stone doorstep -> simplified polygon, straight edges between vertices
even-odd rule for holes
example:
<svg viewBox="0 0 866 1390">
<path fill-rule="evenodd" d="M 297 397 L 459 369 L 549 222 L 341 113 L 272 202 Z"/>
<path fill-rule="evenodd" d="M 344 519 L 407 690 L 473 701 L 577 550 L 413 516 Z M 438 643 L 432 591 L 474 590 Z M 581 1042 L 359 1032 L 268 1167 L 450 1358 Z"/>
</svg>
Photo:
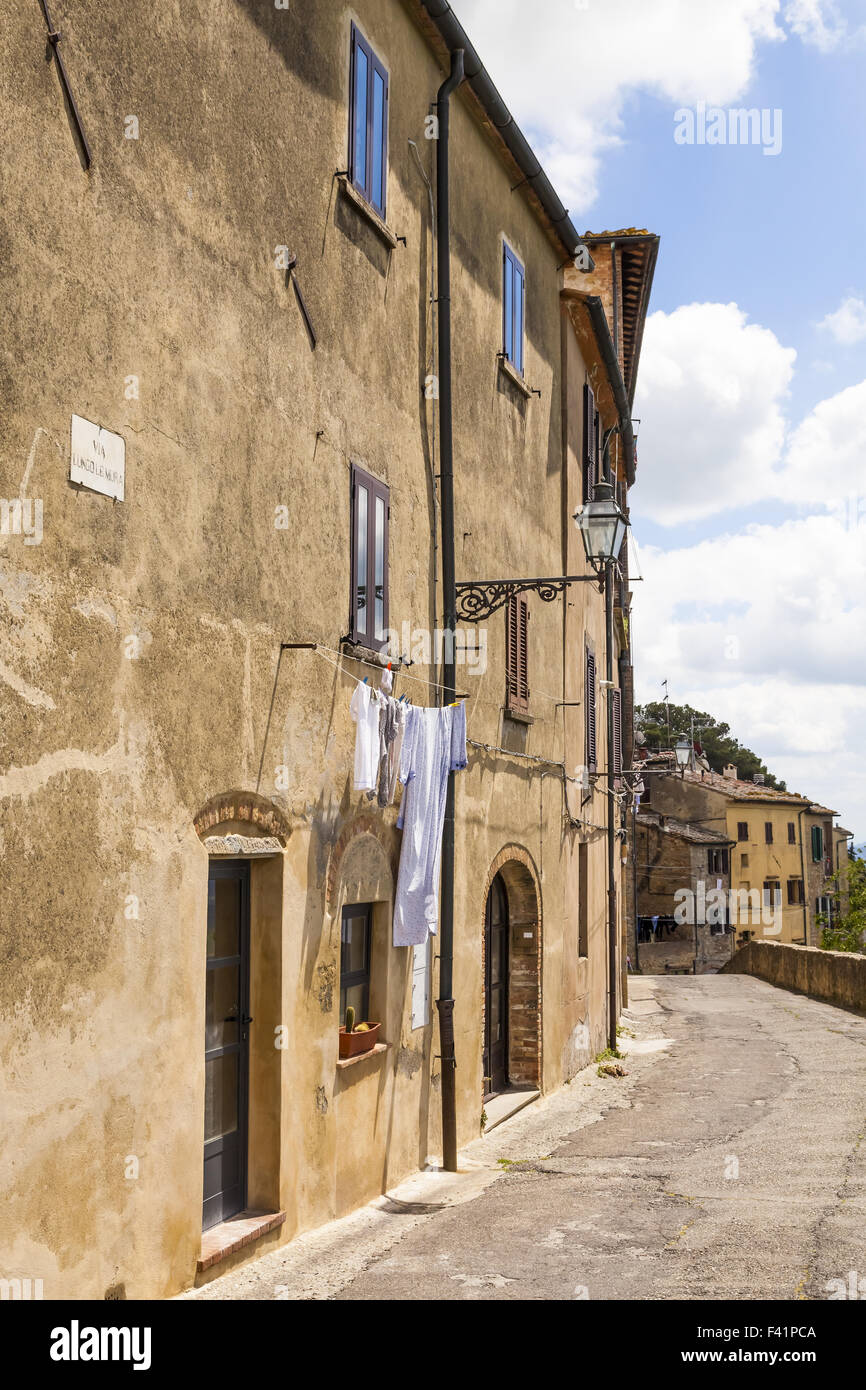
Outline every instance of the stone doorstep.
<svg viewBox="0 0 866 1390">
<path fill-rule="evenodd" d="M 485 1137 L 490 1131 L 539 1098 L 541 1094 L 539 1090 L 531 1086 L 510 1088 L 483 1103 L 487 1119 L 483 1133 Z"/>
<path fill-rule="evenodd" d="M 286 1219 L 285 1211 L 271 1212 L 245 1211 L 209 1229 L 202 1234 L 201 1254 L 197 1266 L 198 1273 L 202 1273 L 231 1254 L 280 1226 Z"/>
</svg>

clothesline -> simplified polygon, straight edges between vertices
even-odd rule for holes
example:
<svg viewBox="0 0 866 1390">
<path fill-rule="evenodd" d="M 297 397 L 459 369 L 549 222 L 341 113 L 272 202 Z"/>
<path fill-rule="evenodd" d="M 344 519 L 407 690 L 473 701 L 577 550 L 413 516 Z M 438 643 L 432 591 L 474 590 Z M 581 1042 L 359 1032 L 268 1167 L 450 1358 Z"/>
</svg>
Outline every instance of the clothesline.
<svg viewBox="0 0 866 1390">
<path fill-rule="evenodd" d="M 342 668 L 339 662 L 331 660 L 325 653 L 332 653 L 335 657 L 354 661 L 362 665 L 368 666 L 382 674 L 387 668 L 387 663 L 369 661 L 326 646 L 325 644 L 315 643 L 312 649 L 336 669 L 358 684 L 363 684 L 363 678 L 356 678 Z M 403 678 L 434 689 L 445 689 L 443 683 L 430 681 L 419 677 L 409 676 L 401 665 L 396 665 L 392 663 L 391 668 L 393 677 L 399 675 Z M 455 692 L 455 699 L 466 699 L 470 698 L 467 694 L 460 692 Z"/>
</svg>

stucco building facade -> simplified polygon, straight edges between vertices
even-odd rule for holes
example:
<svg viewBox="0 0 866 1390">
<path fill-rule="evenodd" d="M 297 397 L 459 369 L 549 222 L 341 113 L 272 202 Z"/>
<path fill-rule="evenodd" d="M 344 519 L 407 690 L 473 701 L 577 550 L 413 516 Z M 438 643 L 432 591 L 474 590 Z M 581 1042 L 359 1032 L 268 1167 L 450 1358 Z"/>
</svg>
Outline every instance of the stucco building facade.
<svg viewBox="0 0 866 1390">
<path fill-rule="evenodd" d="M 0 108 L 11 139 L 2 227 L 7 325 L 1 378 L 3 495 L 41 504 L 42 537 L 0 536 L 2 616 L 0 822 L 6 893 L 0 1021 L 6 1121 L 0 1154 L 0 1271 L 44 1280 L 45 1297 L 164 1297 L 359 1205 L 441 1153 L 436 937 L 426 951 L 392 946 L 392 914 L 401 847 L 397 803 L 381 809 L 353 788 L 352 694 L 363 677 L 378 686 L 378 629 L 394 632 L 395 689 L 419 705 L 436 704 L 441 675 L 432 641 L 443 620 L 438 545 L 434 142 L 428 120 L 455 41 L 434 4 L 365 0 L 349 6 L 187 6 L 158 16 L 126 7 L 108 25 L 94 0 L 64 17 L 63 46 L 91 156 L 88 168 L 30 6 L 15 0 L 4 29 Z M 597 749 L 588 757 L 587 669 L 604 676 L 605 604 L 595 583 L 577 583 L 551 603 L 526 593 L 518 670 L 508 635 L 511 608 L 460 629 L 475 656 L 457 666 L 469 730 L 468 768 L 457 776 L 454 988 L 458 1141 L 476 1137 L 490 1090 L 557 1088 L 605 1045 L 607 1021 L 606 699 L 623 709 L 621 757 L 631 765 L 627 573 L 618 583 L 614 694 L 594 685 Z M 502 136 L 488 91 L 469 69 L 451 115 L 452 286 L 456 547 L 458 580 L 587 573 L 572 515 L 601 466 L 598 433 L 617 426 L 610 467 L 624 506 L 634 469 L 629 417 L 657 240 L 645 233 L 589 239 L 596 270 L 576 269 L 568 236 Z M 124 443 L 123 498 L 70 481 L 70 420 L 74 414 Z M 357 984 L 382 1033 L 376 1052 L 346 1066 L 337 1055 L 343 999 Z M 221 1218 L 251 1212 L 247 1244 L 233 1252 Z M 208 1147 L 224 1137 L 222 1186 L 208 1191 Z M 495 939 L 501 975 L 491 982 L 490 942 Z M 350 940 L 362 942 L 361 963 L 346 960 Z M 625 929 L 617 857 L 618 934 Z M 626 824 L 614 805 L 618 854 Z"/>
</svg>

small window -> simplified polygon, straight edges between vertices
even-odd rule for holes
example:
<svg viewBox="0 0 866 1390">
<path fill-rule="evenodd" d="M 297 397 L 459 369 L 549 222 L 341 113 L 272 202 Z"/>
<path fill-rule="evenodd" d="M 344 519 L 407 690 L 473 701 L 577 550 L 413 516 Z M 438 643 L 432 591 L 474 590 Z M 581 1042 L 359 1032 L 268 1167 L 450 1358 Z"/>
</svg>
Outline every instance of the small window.
<svg viewBox="0 0 866 1390">
<path fill-rule="evenodd" d="M 586 649 L 585 658 L 585 760 L 590 775 L 595 775 L 597 771 L 596 689 L 596 663 L 594 654 Z"/>
<path fill-rule="evenodd" d="M 509 600 L 506 610 L 506 706 L 508 710 L 528 714 L 529 704 L 528 665 L 528 604 L 525 599 L 514 597 Z"/>
<path fill-rule="evenodd" d="M 802 879 L 796 878 L 787 880 L 787 899 L 788 905 L 803 905 L 805 901 L 804 892 L 804 884 Z"/>
<path fill-rule="evenodd" d="M 728 867 L 728 856 L 727 849 L 723 848 L 708 848 L 708 873 L 719 875 L 727 873 Z"/>
<path fill-rule="evenodd" d="M 613 702 L 613 774 L 616 786 L 620 787 L 622 783 L 622 700 L 620 688 L 610 689 L 610 696 Z"/>
<path fill-rule="evenodd" d="M 524 369 L 524 321 L 525 275 L 524 268 L 508 245 L 503 243 L 503 355 L 522 376 Z"/>
<path fill-rule="evenodd" d="M 342 909 L 340 991 L 340 1025 L 344 1023 L 347 1006 L 354 1006 L 356 1023 L 369 1021 L 370 989 L 370 967 L 372 924 L 372 904 L 354 904 Z"/>
<path fill-rule="evenodd" d="M 390 508 L 388 487 L 353 465 L 352 470 L 352 579 L 350 629 L 353 642 L 379 651 L 386 645 L 389 616 L 388 550 Z"/>
<path fill-rule="evenodd" d="M 749 868 L 749 853 L 741 853 L 741 869 L 745 869 Z"/>
<path fill-rule="evenodd" d="M 349 168 L 353 185 L 367 200 L 381 217 L 385 218 L 387 178 L 388 94 L 388 73 L 353 23 L 351 36 Z"/>
<path fill-rule="evenodd" d="M 781 893 L 780 882 L 777 880 L 769 880 L 763 882 L 763 905 L 766 907 L 778 907 L 781 903 Z"/>
<path fill-rule="evenodd" d="M 813 826 L 811 831 L 812 849 L 812 856 L 813 862 L 819 862 L 824 858 L 823 835 L 823 831 L 821 826 Z"/>
<path fill-rule="evenodd" d="M 738 822 L 738 841 L 749 841 L 749 834 L 748 823 L 744 822 Z"/>
<path fill-rule="evenodd" d="M 789 822 L 787 826 L 788 840 L 788 844 L 796 844 L 797 840 L 796 830 L 796 826 L 794 822 Z"/>
<path fill-rule="evenodd" d="M 769 844 L 773 844 L 773 826 L 772 822 L 765 822 L 765 843 Z"/>
<path fill-rule="evenodd" d="M 596 407 L 594 393 L 589 384 L 585 382 L 583 394 L 583 496 L 584 504 L 594 498 L 594 489 L 598 474 L 599 430 L 599 416 Z"/>
</svg>

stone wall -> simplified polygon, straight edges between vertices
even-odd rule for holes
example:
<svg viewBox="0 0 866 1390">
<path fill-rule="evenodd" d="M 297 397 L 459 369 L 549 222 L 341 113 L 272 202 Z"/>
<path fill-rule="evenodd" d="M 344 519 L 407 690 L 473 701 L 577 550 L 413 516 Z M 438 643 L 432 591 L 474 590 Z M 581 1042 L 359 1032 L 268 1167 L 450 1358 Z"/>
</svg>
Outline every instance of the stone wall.
<svg viewBox="0 0 866 1390">
<path fill-rule="evenodd" d="M 741 948 L 725 968 L 723 973 L 747 973 L 761 978 L 774 985 L 799 992 L 843 1007 L 866 1011 L 866 955 L 844 952 L 835 952 L 790 944 L 752 940 Z"/>
</svg>

